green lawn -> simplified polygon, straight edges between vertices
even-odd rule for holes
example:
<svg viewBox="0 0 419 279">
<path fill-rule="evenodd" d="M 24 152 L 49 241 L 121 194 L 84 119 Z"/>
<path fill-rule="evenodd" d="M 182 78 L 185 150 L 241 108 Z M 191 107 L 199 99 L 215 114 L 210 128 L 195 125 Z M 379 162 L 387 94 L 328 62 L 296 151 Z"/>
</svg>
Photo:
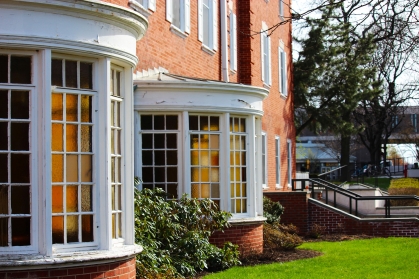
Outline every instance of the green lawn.
<svg viewBox="0 0 419 279">
<path fill-rule="evenodd" d="M 391 178 L 379 178 L 369 177 L 365 177 L 364 180 L 364 184 L 366 184 L 372 186 L 381 188 L 383 190 L 388 190 L 390 183 Z"/>
<path fill-rule="evenodd" d="M 284 263 L 278 263 L 248 267 L 235 267 L 223 272 L 212 274 L 204 277 L 205 279 L 224 278 L 244 278 L 248 279 L 255 278 L 285 278 L 289 279 L 296 278 L 303 278 L 318 279 L 333 278 L 355 279 L 374 278 L 380 279 L 391 278 L 419 278 L 419 239 L 415 238 L 375 238 L 371 239 L 337 242 L 326 242 L 304 243 L 300 248 L 320 251 L 324 254 L 319 257 Z"/>
</svg>

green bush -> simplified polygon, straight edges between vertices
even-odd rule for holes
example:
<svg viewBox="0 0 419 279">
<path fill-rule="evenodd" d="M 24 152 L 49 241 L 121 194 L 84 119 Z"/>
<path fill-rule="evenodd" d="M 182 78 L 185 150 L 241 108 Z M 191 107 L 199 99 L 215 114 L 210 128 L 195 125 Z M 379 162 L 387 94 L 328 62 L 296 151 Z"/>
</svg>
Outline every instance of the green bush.
<svg viewBox="0 0 419 279">
<path fill-rule="evenodd" d="M 288 229 L 286 225 L 280 225 L 280 227 L 278 223 L 271 224 L 265 223 L 263 227 L 264 248 L 276 250 L 280 249 L 281 250 L 292 250 L 301 245 L 304 241 L 295 233 L 291 233 L 288 231 L 295 231 L 295 226 Z"/>
<path fill-rule="evenodd" d="M 263 199 L 263 216 L 268 219 L 267 220 L 266 222 L 270 224 L 277 223 L 279 223 L 280 219 L 280 217 L 283 213 L 284 212 L 284 208 L 279 202 L 275 202 L 264 196 Z"/>
<path fill-rule="evenodd" d="M 136 190 L 135 197 L 135 231 L 136 243 L 143 246 L 144 250 L 137 257 L 137 275 L 142 278 L 181 278 L 195 275 L 197 271 L 208 269 L 223 269 L 240 263 L 238 259 L 238 247 L 230 243 L 220 249 L 209 243 L 209 237 L 215 231 L 224 229 L 228 227 L 228 220 L 232 215 L 227 212 L 218 210 L 217 205 L 208 199 L 202 200 L 190 199 L 185 195 L 178 201 L 166 201 L 166 193 L 157 187 L 155 190 L 144 189 L 140 192 Z"/>
<path fill-rule="evenodd" d="M 401 178 L 399 179 L 395 179 L 391 180 L 390 185 L 388 190 L 390 195 L 415 195 L 419 196 L 419 183 L 418 179 L 414 178 Z M 391 200 L 391 206 L 418 206 L 419 204 L 417 200 L 411 199 L 407 199 L 405 200 Z"/>
</svg>

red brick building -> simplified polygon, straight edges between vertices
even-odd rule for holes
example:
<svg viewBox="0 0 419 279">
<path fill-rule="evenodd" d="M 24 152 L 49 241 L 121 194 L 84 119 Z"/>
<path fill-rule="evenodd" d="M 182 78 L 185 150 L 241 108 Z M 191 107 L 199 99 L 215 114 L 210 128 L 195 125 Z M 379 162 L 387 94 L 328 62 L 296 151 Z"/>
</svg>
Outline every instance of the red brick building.
<svg viewBox="0 0 419 279">
<path fill-rule="evenodd" d="M 262 192 L 288 191 L 295 169 L 295 132 L 293 122 L 293 108 L 291 56 L 291 31 L 289 3 L 281 1 L 151 0 L 52 0 L 48 1 L 6 0 L 0 2 L 0 154 L 0 278 L 135 278 L 135 256 L 142 248 L 134 244 L 133 223 L 133 182 L 135 175 L 141 179 L 140 188 L 162 187 L 174 198 L 186 193 L 195 198 L 211 198 L 224 210 L 232 212 L 232 228 L 213 237 L 214 244 L 227 240 L 237 243 L 244 249 L 262 250 Z M 269 28 L 282 22 L 275 31 Z"/>
</svg>

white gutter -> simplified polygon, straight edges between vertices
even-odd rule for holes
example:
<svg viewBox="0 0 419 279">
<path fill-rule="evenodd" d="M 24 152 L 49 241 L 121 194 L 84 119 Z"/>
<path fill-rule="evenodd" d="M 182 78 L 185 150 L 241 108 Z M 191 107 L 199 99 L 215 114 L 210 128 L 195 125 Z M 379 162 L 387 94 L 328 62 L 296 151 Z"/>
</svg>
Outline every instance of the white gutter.
<svg viewBox="0 0 419 279">
<path fill-rule="evenodd" d="M 220 7 L 221 29 L 221 33 L 220 31 L 221 39 L 221 60 L 222 80 L 225 82 L 229 82 L 228 71 L 228 43 L 227 38 L 228 40 L 227 31 L 227 0 L 221 0 L 220 3 Z"/>
</svg>

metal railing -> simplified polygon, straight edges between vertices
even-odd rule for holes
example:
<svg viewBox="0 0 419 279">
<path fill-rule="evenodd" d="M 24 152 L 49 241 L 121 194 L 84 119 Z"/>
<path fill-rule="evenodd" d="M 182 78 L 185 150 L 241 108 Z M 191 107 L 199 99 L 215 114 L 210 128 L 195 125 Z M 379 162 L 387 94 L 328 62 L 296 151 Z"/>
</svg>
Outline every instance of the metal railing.
<svg viewBox="0 0 419 279">
<path fill-rule="evenodd" d="M 311 190 L 311 197 L 315 199 L 316 192 L 320 191 L 325 189 L 325 203 L 328 204 L 332 201 L 329 200 L 329 189 L 333 194 L 333 203 L 333 207 L 337 208 L 336 195 L 338 194 L 347 197 L 349 202 L 348 209 L 349 213 L 359 217 L 358 208 L 358 201 L 376 200 L 384 200 L 385 218 L 391 218 L 391 200 L 411 200 L 413 199 L 419 201 L 419 196 L 414 195 L 380 196 L 362 196 L 349 190 L 343 188 L 330 182 L 319 179 L 292 179 L 292 191 L 298 191 Z M 301 182 L 298 184 L 302 187 L 297 188 L 297 182 Z M 340 206 L 346 206 L 341 204 L 340 204 Z"/>
</svg>

